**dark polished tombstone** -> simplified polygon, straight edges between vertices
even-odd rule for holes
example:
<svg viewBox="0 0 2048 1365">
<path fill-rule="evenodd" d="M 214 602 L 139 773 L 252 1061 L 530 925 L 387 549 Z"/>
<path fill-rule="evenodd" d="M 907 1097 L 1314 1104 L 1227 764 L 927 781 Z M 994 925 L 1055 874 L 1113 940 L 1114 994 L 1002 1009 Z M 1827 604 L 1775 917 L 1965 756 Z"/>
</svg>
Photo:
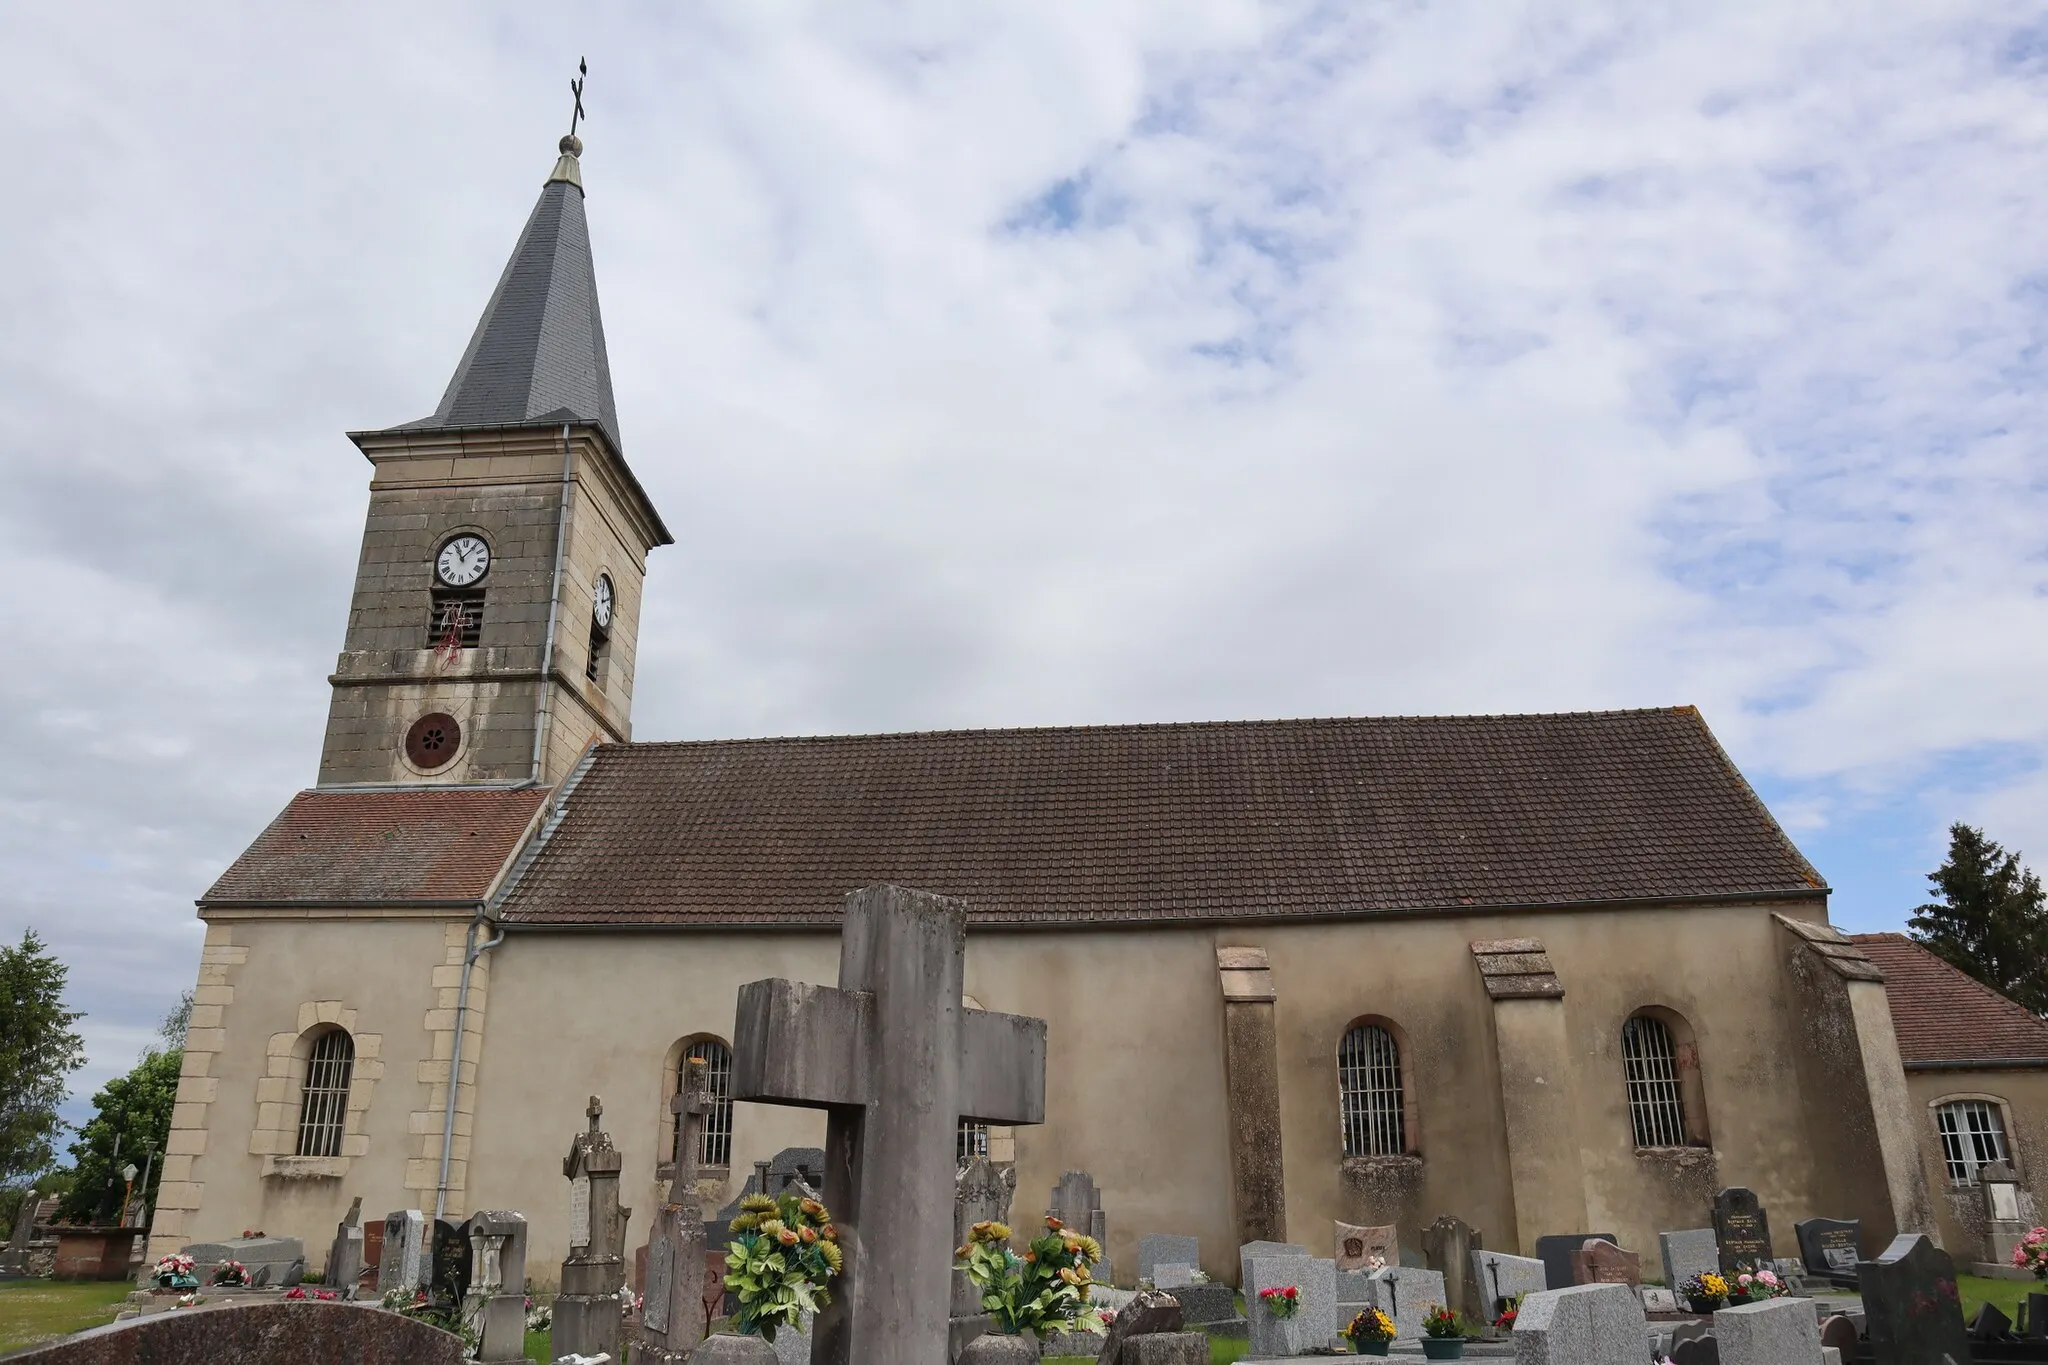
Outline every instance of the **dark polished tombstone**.
<svg viewBox="0 0 2048 1365">
<path fill-rule="evenodd" d="M 1875 1365 L 1940 1365 L 1945 1359 L 1957 1365 L 1966 1365 L 1972 1358 L 1964 1323 L 1953 1260 L 1924 1234 L 1901 1234 L 1877 1258 L 1859 1263 L 1859 1281 L 1866 1317 L 1866 1331 Z"/>
<path fill-rule="evenodd" d="M 2024 1308 L 2025 1334 L 2028 1338 L 2048 1340 L 2048 1294 L 2031 1292 L 2026 1297 Z"/>
<path fill-rule="evenodd" d="M 1713 1201 L 1712 1218 L 1724 1276 L 1767 1266 L 1773 1256 L 1767 1216 L 1753 1191 L 1743 1187 L 1729 1187 L 1719 1192 Z"/>
<path fill-rule="evenodd" d="M 1682 1341 L 1673 1347 L 1670 1358 L 1673 1365 L 1720 1365 L 1720 1356 L 1718 1342 L 1712 1335 Z"/>
<path fill-rule="evenodd" d="M 1573 1258 L 1589 1240 L 1597 1239 L 1618 1245 L 1619 1238 L 1611 1232 L 1585 1232 L 1570 1234 L 1558 1234 L 1538 1237 L 1536 1243 L 1536 1257 L 1544 1263 L 1546 1287 L 1550 1289 L 1568 1288 L 1573 1285 Z"/>
<path fill-rule="evenodd" d="M 434 1219 L 428 1288 L 430 1302 L 436 1306 L 451 1310 L 460 1310 L 469 1291 L 472 1271 L 472 1248 L 468 1230 L 464 1224 L 446 1218 Z"/>
<path fill-rule="evenodd" d="M 1845 1360 L 1852 1356 L 1857 1348 L 1861 1335 L 1852 1319 L 1841 1314 L 1833 1314 L 1824 1319 L 1820 1325 L 1820 1344 L 1824 1347 L 1834 1347 L 1843 1352 Z"/>
<path fill-rule="evenodd" d="M 2007 1340 L 2013 1337 L 2013 1324 L 2011 1319 L 1993 1304 L 1987 1302 L 1981 1304 L 1967 1326 L 1968 1335 L 1975 1340 Z"/>
<path fill-rule="evenodd" d="M 1856 1266 L 1861 1259 L 1860 1238 L 1860 1220 L 1815 1218 L 1795 1223 L 1795 1232 L 1805 1273 L 1835 1284 L 1854 1288 L 1856 1281 Z"/>
</svg>

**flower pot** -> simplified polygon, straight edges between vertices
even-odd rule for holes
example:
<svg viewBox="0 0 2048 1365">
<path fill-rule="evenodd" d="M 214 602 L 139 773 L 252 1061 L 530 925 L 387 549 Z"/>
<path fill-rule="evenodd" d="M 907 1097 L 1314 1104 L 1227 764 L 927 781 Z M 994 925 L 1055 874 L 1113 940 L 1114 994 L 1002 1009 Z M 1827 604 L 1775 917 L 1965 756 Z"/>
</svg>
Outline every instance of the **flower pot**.
<svg viewBox="0 0 2048 1365">
<path fill-rule="evenodd" d="M 1688 1305 L 1691 1311 L 1696 1314 L 1710 1314 L 1718 1309 L 1727 1305 L 1725 1300 L 1713 1298 L 1694 1297 L 1688 1299 Z"/>
<path fill-rule="evenodd" d="M 1390 1342 L 1383 1340 L 1354 1340 L 1353 1344 L 1356 1354 L 1360 1355 L 1385 1357 L 1389 1355 Z"/>
<path fill-rule="evenodd" d="M 1423 1337 L 1421 1341 L 1424 1357 L 1433 1360 L 1461 1360 L 1464 1355 L 1465 1343 L 1463 1337 L 1437 1338 Z"/>
<path fill-rule="evenodd" d="M 958 1357 L 957 1365 L 1036 1365 L 1040 1357 L 1040 1343 L 1035 1336 L 987 1332 L 969 1342 Z"/>
<path fill-rule="evenodd" d="M 725 1334 L 721 1333 L 705 1338 L 690 1354 L 691 1365 L 711 1365 L 714 1361 L 720 1365 L 776 1365 L 778 1358 L 774 1346 L 758 1336 Z"/>
</svg>

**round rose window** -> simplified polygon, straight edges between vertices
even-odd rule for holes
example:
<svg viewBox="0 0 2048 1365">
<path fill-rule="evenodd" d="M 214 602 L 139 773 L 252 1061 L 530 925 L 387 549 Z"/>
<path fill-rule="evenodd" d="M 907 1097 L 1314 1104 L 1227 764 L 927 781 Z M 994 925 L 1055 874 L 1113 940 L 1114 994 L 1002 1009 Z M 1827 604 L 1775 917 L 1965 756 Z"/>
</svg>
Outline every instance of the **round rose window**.
<svg viewBox="0 0 2048 1365">
<path fill-rule="evenodd" d="M 461 736 L 459 725 L 452 716 L 442 713 L 433 713 L 417 719 L 408 732 L 405 743 L 406 755 L 414 765 L 422 769 L 432 770 L 445 765 L 454 758 L 460 746 Z"/>
</svg>

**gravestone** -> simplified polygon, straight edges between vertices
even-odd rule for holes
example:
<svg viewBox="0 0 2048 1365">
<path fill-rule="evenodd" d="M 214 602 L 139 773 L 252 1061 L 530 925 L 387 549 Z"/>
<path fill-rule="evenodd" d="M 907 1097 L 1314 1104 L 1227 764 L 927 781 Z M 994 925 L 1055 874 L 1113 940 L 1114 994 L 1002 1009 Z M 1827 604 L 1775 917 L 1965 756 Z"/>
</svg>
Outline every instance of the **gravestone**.
<svg viewBox="0 0 2048 1365">
<path fill-rule="evenodd" d="M 1420 1338 L 1423 1334 L 1423 1322 L 1432 1308 L 1446 1303 L 1444 1276 L 1429 1269 L 1391 1265 L 1366 1275 L 1368 1297 L 1362 1301 L 1364 1305 L 1379 1308 L 1394 1321 L 1397 1339 Z"/>
<path fill-rule="evenodd" d="M 963 1120 L 1007 1126 L 1044 1122 L 1045 1022 L 962 1006 L 966 907 L 958 901 L 886 885 L 856 891 L 846 898 L 837 988 L 779 980 L 742 985 L 736 1006 L 732 1098 L 827 1110 L 825 1195 L 840 1230 L 847 1264 L 816 1324 L 815 1358 L 825 1362 L 938 1361 L 947 1344 L 952 1245 L 948 1240 L 958 1124 Z"/>
<path fill-rule="evenodd" d="M 1998 1266 L 2011 1266 L 2013 1250 L 2023 1240 L 2034 1225 L 2032 1199 L 2021 1187 L 2018 1175 L 2010 1163 L 2002 1160 L 1981 1166 L 1977 1172 L 1985 1231 L 1982 1260 Z"/>
<path fill-rule="evenodd" d="M 615 1362 L 622 1358 L 622 1320 L 617 1294 L 625 1282 L 624 1248 L 630 1211 L 619 1204 L 619 1183 L 623 1161 L 608 1134 L 599 1127 L 604 1110 L 600 1097 L 592 1095 L 586 1107 L 587 1128 L 574 1136 L 562 1169 L 569 1182 L 569 1249 L 562 1266 L 560 1292 L 554 1300 L 550 1342 L 551 1360 L 572 1354 L 588 1357 L 607 1353 Z"/>
<path fill-rule="evenodd" d="M 706 1335 L 706 1231 L 696 1184 L 702 1133 L 712 1107 L 704 1060 L 691 1057 L 670 1107 L 675 1116 L 676 1153 L 668 1199 L 656 1213 L 650 1235 L 639 1339 L 634 1356 L 650 1365 L 679 1365 Z"/>
<path fill-rule="evenodd" d="M 1854 1321 L 1847 1316 L 1839 1313 L 1829 1315 L 1819 1324 L 1818 1335 L 1819 1342 L 1823 1348 L 1832 1348 L 1853 1353 L 1862 1337 Z"/>
<path fill-rule="evenodd" d="M 1837 1284 L 1855 1285 L 1857 1268 L 1861 1259 L 1860 1240 L 1860 1219 L 1813 1218 L 1794 1224 L 1804 1272 Z"/>
<path fill-rule="evenodd" d="M 253 1295 L 235 1304 L 201 1311 L 160 1311 L 78 1334 L 8 1357 L 9 1365 L 108 1365 L 112 1362 L 205 1365 L 323 1365 L 327 1362 L 346 1362 L 350 1365 L 463 1365 L 463 1338 L 401 1314 L 385 1312 L 366 1304 L 331 1301 L 288 1302 Z"/>
<path fill-rule="evenodd" d="M 255 1236 L 187 1245 L 180 1252 L 194 1257 L 196 1274 L 203 1284 L 210 1283 L 211 1272 L 222 1261 L 238 1261 L 245 1267 L 251 1283 L 282 1284 L 295 1264 L 304 1271 L 304 1244 L 296 1237 Z"/>
<path fill-rule="evenodd" d="M 326 1283 L 340 1293 L 343 1299 L 354 1300 L 363 1265 L 364 1231 L 360 1223 L 362 1200 L 358 1195 L 337 1228 L 324 1271 Z"/>
<path fill-rule="evenodd" d="M 1446 1214 L 1423 1230 L 1421 1239 L 1426 1266 L 1443 1277 L 1446 1304 L 1476 1323 L 1490 1321 L 1491 1315 L 1486 1313 L 1481 1289 L 1473 1274 L 1473 1251 L 1481 1247 L 1481 1235 L 1457 1217 Z"/>
<path fill-rule="evenodd" d="M 527 1219 L 514 1211 L 488 1210 L 475 1213 L 463 1226 L 470 1244 L 470 1279 L 464 1299 L 464 1319 L 478 1335 L 477 1360 L 481 1362 L 522 1362 L 528 1359 L 525 1352 L 525 1303 Z"/>
<path fill-rule="evenodd" d="M 1244 1292 L 1252 1356 L 1295 1356 L 1326 1347 L 1338 1332 L 1334 1261 L 1314 1257 L 1267 1255 L 1250 1261 L 1250 1280 Z M 1299 1306 L 1293 1318 L 1276 1317 L 1260 1299 L 1261 1291 L 1291 1286 L 1299 1290 Z"/>
<path fill-rule="evenodd" d="M 1132 1343 L 1143 1337 L 1165 1333 L 1179 1333 L 1184 1325 L 1184 1310 L 1175 1298 L 1163 1292 L 1140 1292 L 1120 1311 L 1099 1344 L 1098 1365 L 1127 1365 L 1134 1356 L 1130 1349 Z"/>
<path fill-rule="evenodd" d="M 974 1156 L 961 1164 L 955 1176 L 953 1228 L 955 1246 L 967 1245 L 971 1228 L 978 1222 L 991 1221 L 1008 1224 L 1016 1177 L 1014 1167 L 998 1168 L 986 1157 Z M 949 1320 L 949 1359 L 956 1359 L 961 1348 L 989 1328 L 990 1318 L 981 1305 L 981 1293 L 963 1269 L 952 1270 L 952 1293 Z"/>
<path fill-rule="evenodd" d="M 824 1154 L 821 1148 L 782 1148 L 771 1160 L 754 1162 L 754 1174 L 748 1177 L 737 1194 L 706 1225 L 706 1246 L 712 1249 L 723 1249 L 728 1242 L 730 1221 L 738 1215 L 740 1200 L 756 1192 L 778 1197 L 785 1189 L 801 1185 L 808 1196 L 822 1199 Z"/>
<path fill-rule="evenodd" d="M 1977 1312 L 1971 1318 L 1966 1329 L 1968 1335 L 1974 1340 L 2006 1340 L 2012 1336 L 2013 1323 L 2011 1319 L 1994 1304 L 1986 1302 L 1980 1304 Z"/>
<path fill-rule="evenodd" d="M 472 1246 L 466 1228 L 453 1220 L 442 1218 L 433 1220 L 425 1283 L 430 1303 L 449 1312 L 459 1310 L 465 1305 L 472 1276 Z"/>
<path fill-rule="evenodd" d="M 1682 1295 L 1682 1285 L 1696 1274 L 1719 1273 L 1720 1265 L 1718 1244 L 1712 1228 L 1663 1232 L 1658 1234 L 1660 1257 L 1666 1286 L 1676 1294 Z"/>
<path fill-rule="evenodd" d="M 1164 1262 L 1154 1267 L 1150 1282 L 1155 1289 L 1175 1289 L 1196 1283 L 1197 1267 L 1191 1264 L 1178 1262 Z"/>
<path fill-rule="evenodd" d="M 1879 1257 L 1859 1263 L 1858 1278 L 1866 1318 L 1865 1329 L 1877 1365 L 1966 1365 L 1970 1358 L 1953 1261 L 1923 1233 L 1898 1235 Z"/>
<path fill-rule="evenodd" d="M 1772 1258 L 1771 1241 L 1766 1213 L 1753 1192 L 1745 1187 L 1729 1187 L 1720 1191 L 1713 1200 L 1712 1219 L 1721 1260 L 1721 1273 L 1727 1276 L 1767 1267 Z"/>
<path fill-rule="evenodd" d="M 1229 1285 L 1211 1282 L 1192 1284 L 1172 1290 L 1172 1295 L 1182 1306 L 1184 1321 L 1190 1324 L 1205 1326 L 1239 1321 L 1234 1292 Z"/>
<path fill-rule="evenodd" d="M 1107 1254 L 1106 1216 L 1101 1206 L 1101 1193 L 1091 1176 L 1086 1171 L 1067 1171 L 1052 1191 L 1047 1216 L 1059 1219 L 1066 1228 L 1093 1237 L 1104 1249 L 1103 1258 L 1092 1271 L 1096 1279 L 1105 1284 L 1113 1283 L 1112 1269 Z"/>
<path fill-rule="evenodd" d="M 1137 1255 L 1138 1259 L 1137 1275 L 1140 1280 L 1153 1280 L 1156 1267 L 1162 1263 L 1173 1263 L 1196 1267 L 1200 1265 L 1199 1242 L 1196 1237 L 1165 1234 L 1147 1234 L 1139 1239 Z"/>
<path fill-rule="evenodd" d="M 36 1213 L 40 1205 L 36 1195 L 32 1191 L 24 1196 L 18 1208 L 8 1243 L 4 1251 L 0 1251 L 0 1277 L 9 1278 L 25 1277 L 28 1273 L 27 1250 L 33 1231 Z"/>
<path fill-rule="evenodd" d="M 1361 1271 L 1373 1269 L 1372 1261 L 1376 1256 L 1384 1265 L 1397 1265 L 1401 1263 L 1397 1229 L 1394 1225 L 1364 1226 L 1335 1221 L 1336 1266 L 1339 1271 Z"/>
<path fill-rule="evenodd" d="M 1493 1251 L 1475 1250 L 1472 1254 L 1473 1277 L 1484 1305 L 1483 1319 L 1490 1323 L 1519 1295 L 1543 1291 L 1546 1287 L 1546 1268 L 1541 1260 Z"/>
<path fill-rule="evenodd" d="M 1680 1311 L 1681 1305 L 1677 1295 L 1671 1289 L 1660 1286 L 1644 1285 L 1639 1287 L 1645 1313 L 1649 1315 L 1666 1314 L 1674 1314 Z"/>
<path fill-rule="evenodd" d="M 379 1253 L 377 1291 L 380 1297 L 395 1290 L 411 1295 L 416 1293 L 428 1280 L 425 1239 L 426 1220 L 421 1210 L 409 1209 L 387 1214 Z"/>
<path fill-rule="evenodd" d="M 1822 1353 L 1817 1321 L 1811 1301 L 1783 1297 L 1720 1309 L 1713 1314 L 1713 1333 L 1723 1365 L 1821 1365 Z"/>
<path fill-rule="evenodd" d="M 1671 1355 L 1672 1365 L 1720 1365 L 1719 1342 L 1713 1335 L 1706 1335 L 1675 1343 Z"/>
<path fill-rule="evenodd" d="M 1307 1247 L 1296 1244 L 1261 1241 L 1256 1241 L 1240 1245 L 1239 1255 L 1240 1269 L 1239 1288 L 1249 1285 L 1252 1262 L 1264 1256 L 1304 1257 L 1310 1255 Z"/>
<path fill-rule="evenodd" d="M 1524 1300 L 1512 1333 L 1518 1365 L 1643 1365 L 1647 1355 L 1647 1325 L 1636 1292 L 1622 1284 L 1591 1284 L 1533 1292 Z"/>
<path fill-rule="evenodd" d="M 1538 1237 L 1536 1244 L 1536 1257 L 1544 1264 L 1547 1288 L 1564 1288 L 1573 1285 L 1573 1256 L 1582 1249 L 1586 1241 L 1594 1239 L 1604 1240 L 1618 1245 L 1618 1238 L 1611 1232 L 1586 1232 L 1573 1234 L 1556 1234 Z"/>
<path fill-rule="evenodd" d="M 1589 1239 L 1573 1257 L 1574 1282 L 1578 1284 L 1609 1283 L 1625 1283 L 1638 1291 L 1641 1287 L 1640 1255 L 1602 1239 Z"/>
<path fill-rule="evenodd" d="M 1119 1365 L 1208 1365 L 1212 1358 L 1209 1337 L 1203 1332 L 1152 1333 L 1134 1338 L 1126 1344 L 1119 1358 Z"/>
<path fill-rule="evenodd" d="M 2048 1339 L 2048 1294 L 2037 1292 L 2029 1292 L 2026 1297 L 2023 1312 L 2025 1334 L 2028 1339 Z"/>
<path fill-rule="evenodd" d="M 786 1326 L 779 1328 L 772 1346 L 779 1365 L 809 1365 L 813 1343 L 812 1328 L 816 1314 L 804 1311 L 800 1316 L 799 1324 L 794 1328 Z"/>
</svg>

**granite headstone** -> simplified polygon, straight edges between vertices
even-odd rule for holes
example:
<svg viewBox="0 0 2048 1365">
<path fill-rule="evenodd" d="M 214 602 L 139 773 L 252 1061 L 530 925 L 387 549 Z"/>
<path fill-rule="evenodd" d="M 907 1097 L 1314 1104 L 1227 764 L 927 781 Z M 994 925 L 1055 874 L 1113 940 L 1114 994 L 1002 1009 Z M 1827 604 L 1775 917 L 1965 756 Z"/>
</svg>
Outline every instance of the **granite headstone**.
<svg viewBox="0 0 2048 1365">
<path fill-rule="evenodd" d="M 1537 1259 L 1541 1261 L 1545 1270 L 1547 1288 L 1568 1288 L 1573 1285 L 1573 1258 L 1588 1240 L 1597 1239 L 1618 1245 L 1619 1239 L 1612 1232 L 1585 1232 L 1572 1234 L 1556 1234 L 1538 1237 L 1536 1244 Z"/>
<path fill-rule="evenodd" d="M 1879 1257 L 1859 1263 L 1858 1278 L 1866 1318 L 1865 1329 L 1877 1365 L 1967 1365 L 1970 1355 L 1953 1260 L 1924 1234 L 1913 1233 L 1898 1235 Z"/>
<path fill-rule="evenodd" d="M 1767 1215 L 1754 1192 L 1744 1187 L 1729 1187 L 1720 1191 L 1713 1200 L 1712 1219 L 1724 1276 L 1755 1270 L 1768 1265 L 1773 1256 Z"/>
<path fill-rule="evenodd" d="M 1523 1302 L 1512 1333 L 1518 1365 L 1642 1365 L 1646 1358 L 1647 1326 L 1636 1291 L 1622 1284 L 1591 1284 L 1531 1293 Z"/>
</svg>

